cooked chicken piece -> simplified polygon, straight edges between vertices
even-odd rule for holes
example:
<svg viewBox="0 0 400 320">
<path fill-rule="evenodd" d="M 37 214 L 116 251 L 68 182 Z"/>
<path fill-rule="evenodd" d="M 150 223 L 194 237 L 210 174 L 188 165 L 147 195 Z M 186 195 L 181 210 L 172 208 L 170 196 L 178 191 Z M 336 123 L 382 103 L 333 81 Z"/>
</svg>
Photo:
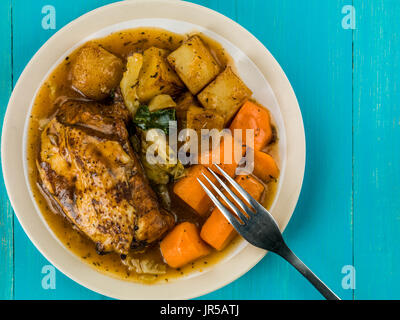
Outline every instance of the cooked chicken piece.
<svg viewBox="0 0 400 320">
<path fill-rule="evenodd" d="M 174 223 L 174 218 L 167 212 L 160 208 L 155 194 L 146 180 L 140 163 L 133 152 L 129 143 L 125 122 L 129 118 L 126 109 L 118 105 L 107 106 L 92 102 L 70 101 L 62 105 L 56 115 L 43 130 L 41 138 L 41 148 L 37 164 L 43 188 L 52 201 L 74 226 L 96 243 L 98 252 L 114 251 L 126 255 L 131 247 L 147 244 L 160 238 Z"/>
<path fill-rule="evenodd" d="M 76 58 L 72 65 L 71 73 L 72 83 L 73 86 L 86 96 L 95 100 L 99 100 L 107 98 L 111 93 L 119 84 L 123 75 L 123 62 L 118 57 L 104 49 L 100 45 L 93 43 L 89 43 L 80 49 Z"/>
</svg>

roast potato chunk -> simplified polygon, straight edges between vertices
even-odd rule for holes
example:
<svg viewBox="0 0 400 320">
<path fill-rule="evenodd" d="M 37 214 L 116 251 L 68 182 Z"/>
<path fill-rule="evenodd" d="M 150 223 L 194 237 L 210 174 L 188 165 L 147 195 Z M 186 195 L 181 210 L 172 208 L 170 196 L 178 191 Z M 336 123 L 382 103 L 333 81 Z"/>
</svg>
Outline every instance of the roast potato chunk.
<svg viewBox="0 0 400 320">
<path fill-rule="evenodd" d="M 90 43 L 81 48 L 72 67 L 72 85 L 87 97 L 96 100 L 100 100 L 106 98 L 120 83 L 123 73 L 123 61 L 97 44 L 93 43 Z"/>
<path fill-rule="evenodd" d="M 174 68 L 178 75 L 188 88 L 192 94 L 197 94 L 202 89 L 218 75 L 220 71 L 220 67 L 212 55 L 210 51 L 203 42 L 199 36 L 192 36 L 182 45 L 168 56 L 168 61 Z"/>
<path fill-rule="evenodd" d="M 208 110 L 213 110 L 224 118 L 226 124 L 230 120 L 240 107 L 252 94 L 252 92 L 232 70 L 229 66 L 223 72 L 218 75 L 216 79 L 207 86 L 197 97 L 201 104 Z"/>
<path fill-rule="evenodd" d="M 176 107 L 176 115 L 181 128 L 185 128 L 186 126 L 187 111 L 191 106 L 196 107 L 200 107 L 200 105 L 195 97 L 188 91 L 187 91 L 179 97 Z"/>
<path fill-rule="evenodd" d="M 199 142 L 201 137 L 201 129 L 207 129 L 211 130 L 213 129 L 222 130 L 224 123 L 224 118 L 215 112 L 211 110 L 206 110 L 203 108 L 194 106 L 190 106 L 187 112 L 187 128 L 195 130 L 198 136 Z"/>
<path fill-rule="evenodd" d="M 174 108 L 176 107 L 176 103 L 174 101 L 171 97 L 171 96 L 164 94 L 160 95 L 158 95 L 151 99 L 148 106 L 150 112 L 151 112 L 162 109 L 170 108 Z"/>
<path fill-rule="evenodd" d="M 136 112 L 140 105 L 139 99 L 137 93 L 137 86 L 139 74 L 141 68 L 143 63 L 143 55 L 139 53 L 135 53 L 127 58 L 126 70 L 120 83 L 120 86 L 124 101 L 124 102 L 132 117 L 136 114 Z"/>
<path fill-rule="evenodd" d="M 179 93 L 184 86 L 180 79 L 170 66 L 166 60 L 166 57 L 169 51 L 155 47 L 151 47 L 143 52 L 143 65 L 139 74 L 139 80 L 137 93 L 141 102 L 147 102 L 157 95 L 166 94 L 173 96 Z"/>
</svg>

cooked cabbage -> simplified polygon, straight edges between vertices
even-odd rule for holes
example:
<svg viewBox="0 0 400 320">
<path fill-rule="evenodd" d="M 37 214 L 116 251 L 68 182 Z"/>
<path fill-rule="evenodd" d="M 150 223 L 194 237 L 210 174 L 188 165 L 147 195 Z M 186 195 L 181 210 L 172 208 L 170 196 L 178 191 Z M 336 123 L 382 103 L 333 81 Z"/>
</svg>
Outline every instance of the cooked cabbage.
<svg viewBox="0 0 400 320">
<path fill-rule="evenodd" d="M 140 105 L 139 100 L 137 93 L 138 76 L 143 63 L 143 55 L 135 52 L 132 56 L 128 57 L 126 66 L 127 70 L 124 72 L 123 77 L 120 83 L 120 86 L 124 101 L 127 108 L 130 112 L 132 117 L 136 114 L 136 112 Z"/>
<path fill-rule="evenodd" d="M 150 102 L 148 106 L 150 112 L 151 112 L 162 109 L 171 108 L 175 108 L 176 106 L 176 104 L 170 96 L 166 94 L 162 94 L 154 97 Z"/>
<path fill-rule="evenodd" d="M 162 109 L 151 112 L 147 105 L 141 105 L 137 111 L 133 119 L 133 123 L 139 128 L 143 130 L 156 129 L 161 129 L 165 134 L 169 133 L 170 122 L 176 121 L 176 112 L 174 108 Z"/>
<path fill-rule="evenodd" d="M 134 258 L 129 256 L 122 260 L 121 259 L 122 262 L 129 270 L 134 272 L 138 274 L 153 274 L 151 275 L 165 274 L 166 272 L 166 265 L 162 264 L 159 264 L 152 260 L 148 259 L 144 259 Z"/>
<path fill-rule="evenodd" d="M 166 185 L 171 179 L 175 180 L 178 179 L 184 175 L 184 168 L 173 149 L 169 145 L 165 135 L 161 129 L 152 129 L 141 133 L 141 158 L 144 169 L 147 176 L 154 184 Z"/>
</svg>

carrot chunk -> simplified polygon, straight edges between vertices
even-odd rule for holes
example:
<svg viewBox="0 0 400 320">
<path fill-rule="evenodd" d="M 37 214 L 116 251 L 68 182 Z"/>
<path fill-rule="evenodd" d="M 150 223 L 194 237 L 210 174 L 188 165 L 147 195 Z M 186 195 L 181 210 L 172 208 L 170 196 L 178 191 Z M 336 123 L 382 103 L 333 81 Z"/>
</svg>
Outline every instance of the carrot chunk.
<svg viewBox="0 0 400 320">
<path fill-rule="evenodd" d="M 235 181 L 237 181 L 239 185 L 243 187 L 252 197 L 258 201 L 260 200 L 264 190 L 265 189 L 263 184 L 258 180 L 250 175 L 241 175 L 237 177 L 236 177 Z"/>
<path fill-rule="evenodd" d="M 178 268 L 197 259 L 206 256 L 212 251 L 202 240 L 199 235 L 199 232 L 197 228 L 193 223 L 183 222 L 175 227 L 161 242 L 160 245 L 161 252 L 164 259 L 169 266 L 173 268 Z"/>
<path fill-rule="evenodd" d="M 236 233 L 235 229 L 232 226 L 226 219 L 222 213 L 216 208 L 215 208 L 210 216 L 206 221 L 202 227 L 200 237 L 210 245 L 219 251 L 224 249 L 231 241 L 235 237 Z M 240 175 L 235 179 L 251 196 L 257 200 L 261 198 L 264 188 L 263 184 L 261 183 L 255 178 L 249 175 Z M 226 193 L 224 194 L 231 200 L 230 196 Z"/>
<path fill-rule="evenodd" d="M 253 174 L 263 181 L 266 182 L 270 181 L 272 179 L 277 179 L 279 175 L 279 169 L 273 157 L 266 153 L 259 151 L 255 151 L 254 154 L 254 167 Z"/>
<path fill-rule="evenodd" d="M 212 202 L 203 189 L 197 179 L 198 177 L 210 190 L 211 187 L 202 174 L 204 173 L 214 184 L 218 185 L 218 184 L 215 178 L 207 169 L 207 168 L 201 165 L 193 165 L 188 171 L 187 175 L 176 182 L 173 188 L 174 193 L 178 196 L 197 212 L 199 215 L 204 215 L 210 211 L 208 210 L 212 207 Z"/>
<path fill-rule="evenodd" d="M 230 128 L 234 133 L 234 129 L 242 129 L 242 139 L 243 143 L 247 145 L 246 140 L 246 129 L 254 129 L 254 150 L 260 150 L 271 141 L 272 137 L 272 132 L 270 116 L 268 111 L 262 107 L 250 101 L 246 101 L 239 111 L 231 124 Z"/>
<path fill-rule="evenodd" d="M 232 241 L 236 234 L 235 230 L 222 213 L 216 208 L 215 208 L 210 216 L 206 221 L 202 227 L 200 237 L 206 242 L 217 250 L 222 250 Z"/>
<path fill-rule="evenodd" d="M 231 139 L 224 138 L 218 147 L 211 151 L 205 152 L 200 155 L 199 162 L 205 166 L 210 167 L 214 172 L 219 173 L 219 171 L 215 168 L 214 164 L 218 164 L 229 176 L 234 177 L 236 176 L 236 168 L 237 168 L 241 158 L 245 155 L 246 148 L 241 145 L 239 141 L 238 141 L 232 137 Z"/>
</svg>

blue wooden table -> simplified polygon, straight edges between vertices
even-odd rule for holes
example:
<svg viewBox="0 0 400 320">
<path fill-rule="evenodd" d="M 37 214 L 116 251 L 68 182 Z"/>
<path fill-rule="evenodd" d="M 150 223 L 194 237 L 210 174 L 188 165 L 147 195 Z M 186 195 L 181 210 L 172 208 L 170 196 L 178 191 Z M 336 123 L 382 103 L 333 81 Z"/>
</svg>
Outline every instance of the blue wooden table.
<svg viewBox="0 0 400 320">
<path fill-rule="evenodd" d="M 195 2 L 218 11 L 240 23 L 264 43 L 284 69 L 297 95 L 304 119 L 307 145 L 307 160 L 304 184 L 297 207 L 285 233 L 288 244 L 316 273 L 344 299 L 400 299 L 400 251 L 396 245 L 400 238 L 400 0 L 196 0 Z M 0 71 L 0 116 L 2 121 L 13 86 L 31 57 L 49 37 L 70 21 L 95 8 L 113 2 L 112 0 L 28 0 L 1 0 L 0 5 Z M 42 285 L 42 280 L 50 263 L 38 252 L 21 229 L 8 200 L 4 185 L 1 181 L 0 193 L 0 299 L 102 299 L 106 298 L 80 286 L 57 271 L 55 290 Z M 319 295 L 288 263 L 270 253 L 252 270 L 232 284 L 201 298 L 212 299 L 320 299 Z M 44 29 L 42 25 L 46 4 L 56 9 L 56 29 Z"/>
</svg>

